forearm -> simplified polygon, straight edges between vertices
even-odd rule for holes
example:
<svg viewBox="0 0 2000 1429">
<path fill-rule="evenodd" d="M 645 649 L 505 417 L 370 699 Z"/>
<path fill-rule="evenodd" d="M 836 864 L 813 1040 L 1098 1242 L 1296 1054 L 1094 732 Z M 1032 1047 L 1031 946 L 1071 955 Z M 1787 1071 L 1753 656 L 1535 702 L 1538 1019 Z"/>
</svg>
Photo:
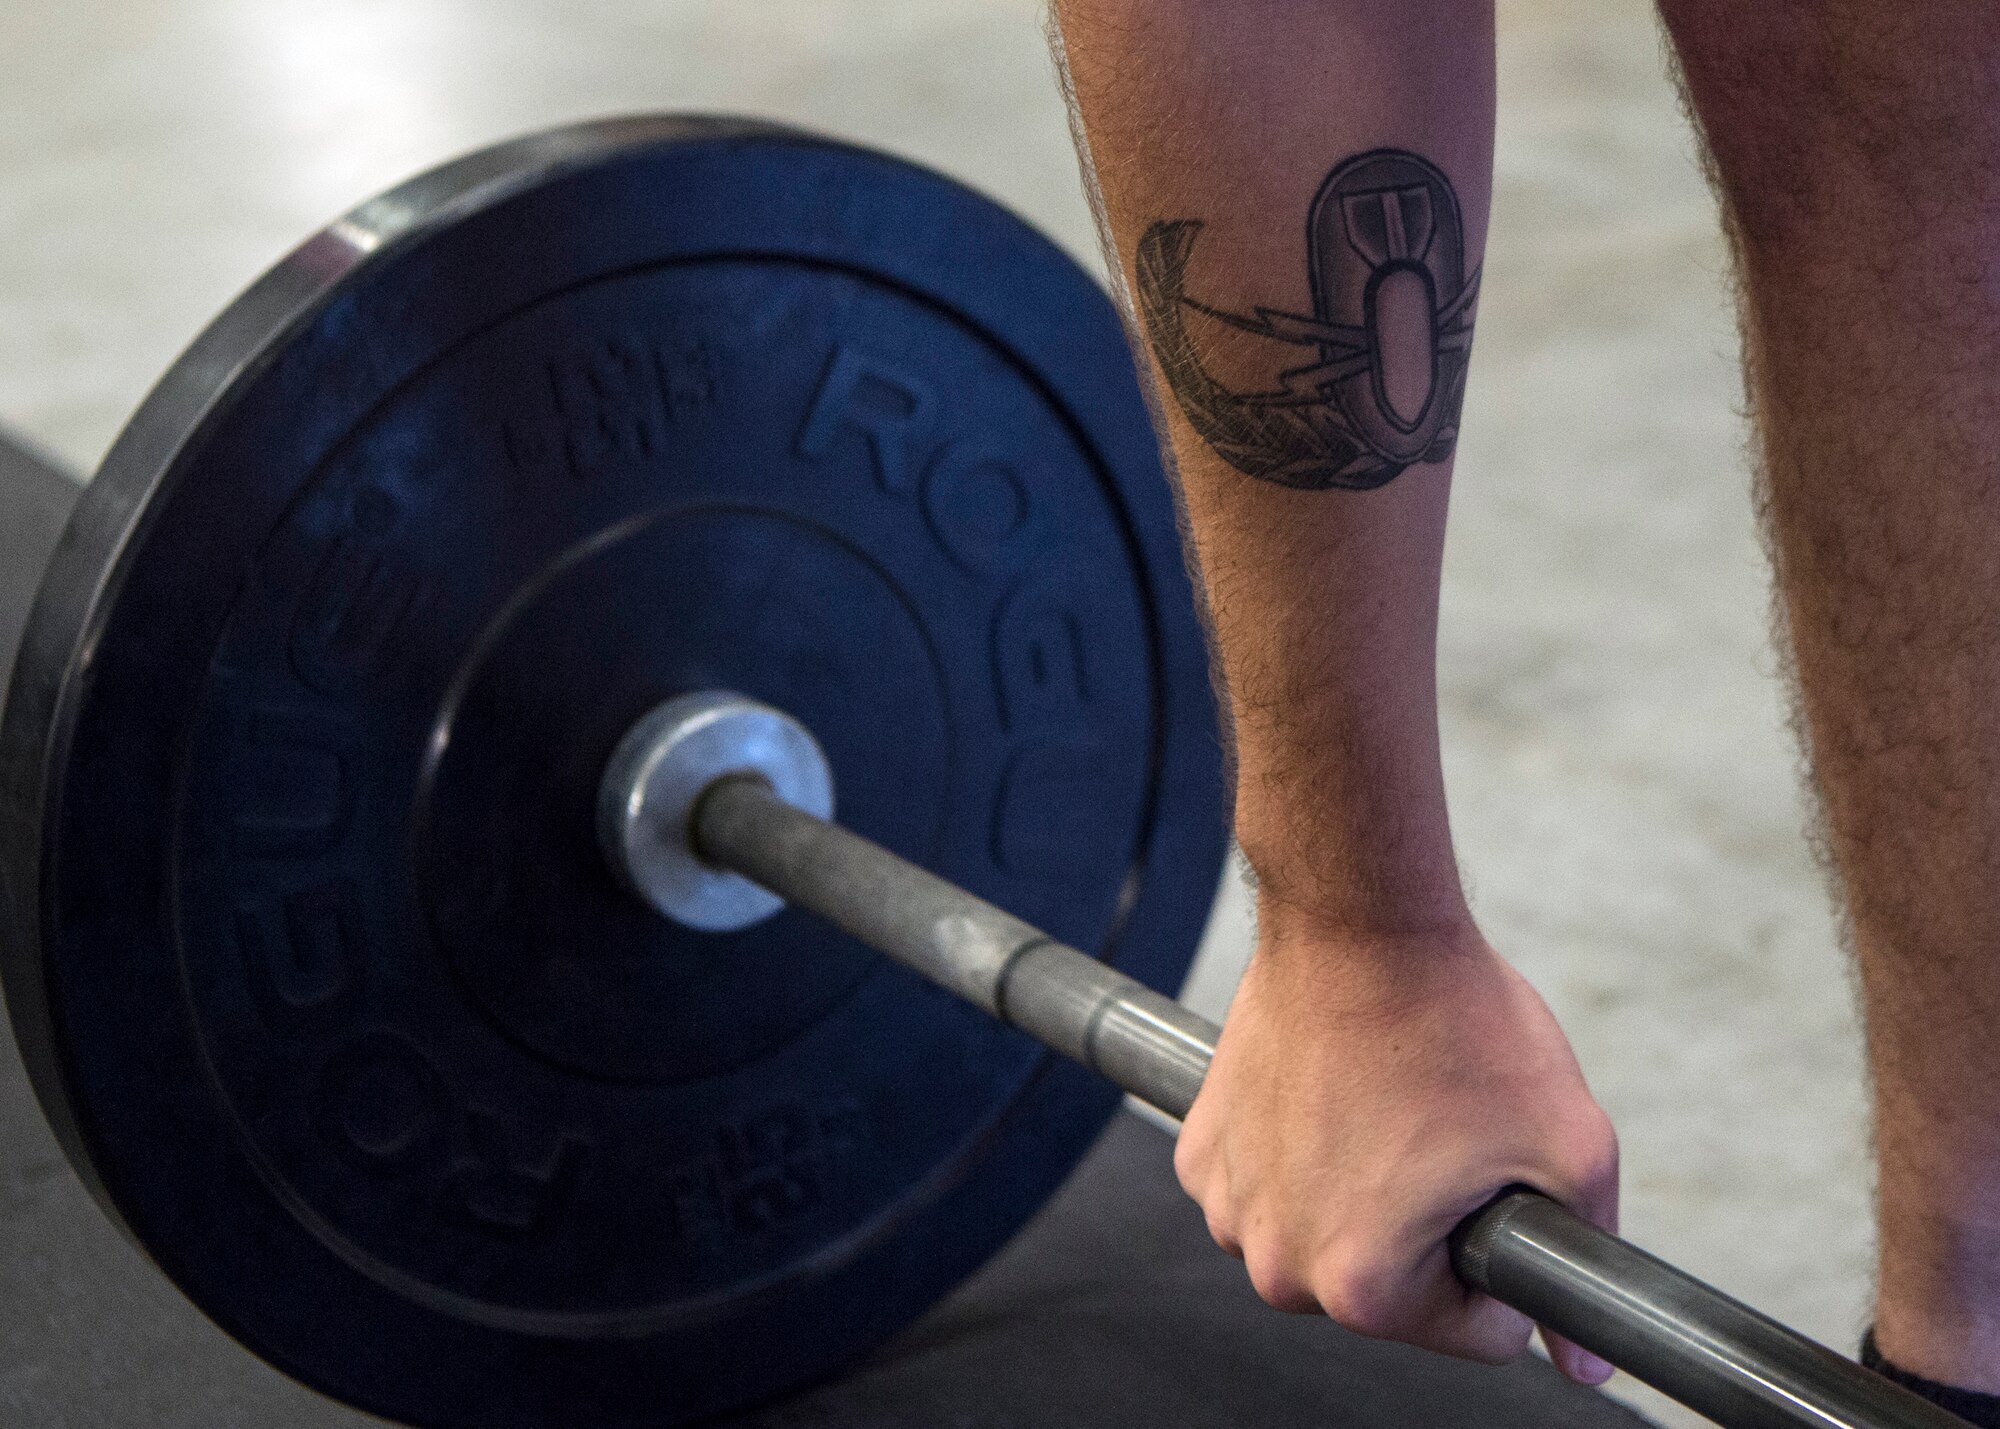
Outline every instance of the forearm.
<svg viewBox="0 0 2000 1429">
<path fill-rule="evenodd" d="M 1435 674 L 1437 591 L 1453 445 L 1490 190 L 1493 109 L 1491 4 L 1474 0 L 1420 6 L 1364 0 L 1288 3 L 1209 0 L 1059 0 L 1056 10 L 1079 118 L 1094 166 L 1108 241 L 1126 278 L 1181 485 L 1235 735 L 1238 835 L 1261 883 L 1267 918 L 1284 909 L 1317 926 L 1400 933 L 1456 924 L 1465 915 L 1446 823 L 1437 745 Z"/>
</svg>

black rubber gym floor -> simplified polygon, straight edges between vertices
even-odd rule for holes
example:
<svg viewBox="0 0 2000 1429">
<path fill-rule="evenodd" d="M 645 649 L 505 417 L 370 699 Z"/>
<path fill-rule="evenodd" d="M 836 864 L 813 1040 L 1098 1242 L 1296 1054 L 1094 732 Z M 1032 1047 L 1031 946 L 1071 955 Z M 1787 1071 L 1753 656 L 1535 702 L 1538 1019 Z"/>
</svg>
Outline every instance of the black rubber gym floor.
<svg viewBox="0 0 2000 1429">
<path fill-rule="evenodd" d="M 1120 1429 L 1173 1424 L 1212 1429 L 1641 1429 L 1650 1422 L 1600 1393 L 1574 1385 L 1533 1355 L 1497 1370 L 1346 1334 L 1322 1319 L 1279 1315 L 1257 1300 L 1238 1264 L 1211 1245 L 1197 1211 L 1174 1183 L 1168 1135 L 1134 1115 L 1120 1116 L 1060 1193 L 1005 1252 L 869 1365 L 844 1380 L 789 1404 L 736 1421 L 736 1429 Z"/>
<path fill-rule="evenodd" d="M 890 1348 L 844 1381 L 733 1422 L 736 1429 L 1107 1429 L 1172 1422 L 1189 1426 L 1354 1429 L 1642 1429 L 1647 1421 L 1604 1396 L 1569 1384 L 1538 1358 L 1492 1370 L 1345 1335 L 1323 1321 L 1271 1313 L 1254 1298 L 1238 1266 L 1209 1244 L 1197 1213 L 1174 1186 L 1167 1135 L 1137 1118 L 1122 1115 L 1067 1185 L 1012 1246 Z M 60 1429 L 346 1429 L 373 1421 L 319 1398 L 257 1362 L 203 1320 L 105 1221 L 67 1168 L 36 1110 L 11 1043 L 0 1037 L 0 1425 Z"/>
</svg>

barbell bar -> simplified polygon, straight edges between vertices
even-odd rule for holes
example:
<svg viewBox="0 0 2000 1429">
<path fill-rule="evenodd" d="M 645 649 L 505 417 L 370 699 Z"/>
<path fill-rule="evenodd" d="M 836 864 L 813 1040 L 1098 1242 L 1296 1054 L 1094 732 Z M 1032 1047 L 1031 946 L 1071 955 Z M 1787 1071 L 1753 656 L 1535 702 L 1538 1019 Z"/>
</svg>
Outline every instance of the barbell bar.
<svg viewBox="0 0 2000 1429">
<path fill-rule="evenodd" d="M 669 918 L 688 915 L 689 885 L 705 864 L 727 899 L 731 874 L 821 918 L 1173 1118 L 1184 1118 L 1203 1082 L 1221 1029 L 1188 1008 L 830 820 L 831 780 L 810 733 L 780 711 L 725 691 L 677 697 L 637 725 L 610 764 L 600 802 L 600 837 L 619 877 Z M 1450 1236 L 1451 1263 L 1458 1277 L 1728 1429 L 1942 1429 L 1961 1422 L 1939 1408 L 1530 1190 L 1510 1188 L 1463 1221 Z M 779 790 L 807 790 L 812 809 L 789 802 Z M 753 902 L 742 909 L 746 921 L 776 909 Z"/>
</svg>

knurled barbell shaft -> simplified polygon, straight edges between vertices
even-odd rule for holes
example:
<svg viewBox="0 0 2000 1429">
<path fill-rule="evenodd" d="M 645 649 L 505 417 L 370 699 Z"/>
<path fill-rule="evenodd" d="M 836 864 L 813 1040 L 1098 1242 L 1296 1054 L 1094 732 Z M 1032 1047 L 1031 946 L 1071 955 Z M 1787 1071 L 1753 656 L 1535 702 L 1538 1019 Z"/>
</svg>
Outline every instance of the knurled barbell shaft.
<svg viewBox="0 0 2000 1429">
<path fill-rule="evenodd" d="M 1184 1116 L 1207 1071 L 1219 1029 L 1180 1004 L 838 825 L 791 806 L 755 776 L 719 779 L 697 803 L 691 835 L 701 855 L 820 917 L 1174 1117 Z M 1957 1418 L 1530 1191 L 1512 1191 L 1467 1218 L 1452 1236 L 1453 1264 L 1461 1278 L 1713 1420 L 1734 1429 L 1964 1429 Z"/>
<path fill-rule="evenodd" d="M 1027 1033 L 1051 1049 L 1096 1070 L 1130 1093 L 1176 1118 L 1184 1117 L 1207 1071 L 1219 1030 L 1214 1024 L 1088 955 L 1056 942 L 1035 927 L 839 826 L 796 809 L 755 776 L 719 780 L 696 806 L 694 841 L 701 854 L 811 911 L 965 1000 Z"/>
</svg>

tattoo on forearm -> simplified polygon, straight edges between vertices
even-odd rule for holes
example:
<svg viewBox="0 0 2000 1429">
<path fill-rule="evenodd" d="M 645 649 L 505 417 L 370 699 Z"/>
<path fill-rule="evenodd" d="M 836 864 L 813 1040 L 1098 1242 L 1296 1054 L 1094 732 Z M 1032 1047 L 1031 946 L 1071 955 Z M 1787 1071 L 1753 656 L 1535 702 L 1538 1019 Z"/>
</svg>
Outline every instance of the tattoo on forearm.
<svg viewBox="0 0 2000 1429">
<path fill-rule="evenodd" d="M 1353 156 L 1334 168 L 1317 191 L 1307 218 L 1307 256 L 1312 308 L 1310 316 L 1260 306 L 1247 316 L 1206 305 L 1185 293 L 1186 268 L 1202 223 L 1191 219 L 1153 223 L 1140 240 L 1135 268 L 1139 308 L 1156 357 L 1189 424 L 1231 465 L 1255 478 L 1300 489 L 1371 489 L 1385 484 L 1413 463 L 1447 458 L 1455 443 L 1467 369 L 1478 273 L 1464 274 L 1464 231 L 1455 191 L 1437 167 L 1405 150 L 1379 149 Z M 1268 390 L 1232 391 L 1209 374 L 1189 326 L 1190 313 L 1272 342 L 1310 350 L 1313 360 L 1281 370 Z"/>
</svg>

